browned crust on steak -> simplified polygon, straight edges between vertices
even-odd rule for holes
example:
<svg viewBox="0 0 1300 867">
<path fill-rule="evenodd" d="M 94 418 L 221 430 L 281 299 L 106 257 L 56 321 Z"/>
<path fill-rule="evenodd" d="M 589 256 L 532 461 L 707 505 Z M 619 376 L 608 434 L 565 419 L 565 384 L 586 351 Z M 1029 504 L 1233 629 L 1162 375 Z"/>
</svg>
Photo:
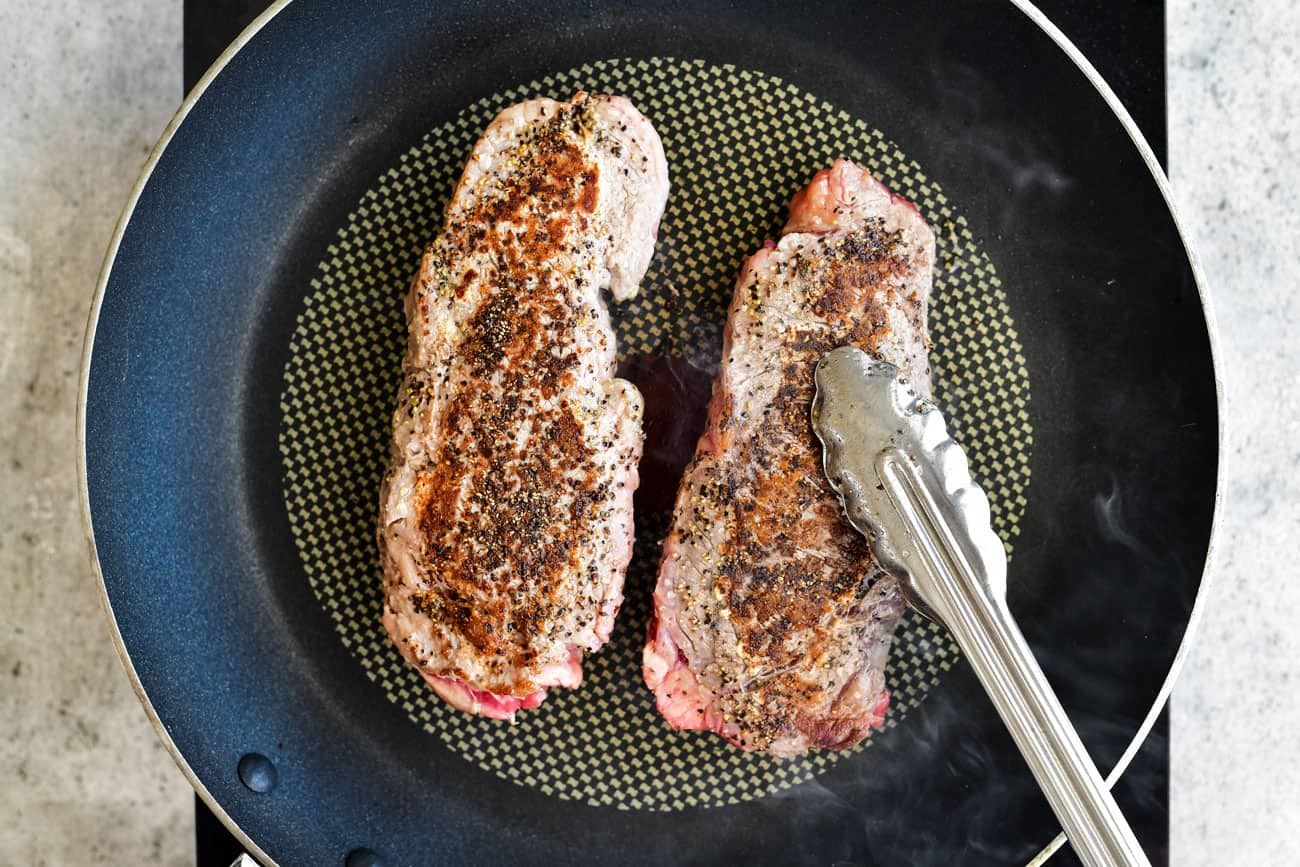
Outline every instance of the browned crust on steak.
<svg viewBox="0 0 1300 867">
<path fill-rule="evenodd" d="M 816 260 L 799 255 L 756 280 L 750 295 L 751 331 L 737 331 L 735 343 L 752 340 L 761 345 L 772 324 L 766 317 L 785 315 L 766 306 L 767 285 L 794 275 L 806 291 L 802 307 L 817 312 L 819 321 L 807 325 L 792 323 L 785 331 L 780 363 L 781 385 L 757 421 L 731 401 L 723 401 L 719 421 L 727 461 L 692 491 L 693 507 L 727 514 L 731 530 L 718 556 L 714 586 L 723 596 L 722 606 L 748 659 L 759 661 L 764 672 L 840 666 L 857 648 L 837 633 L 866 597 L 878 569 L 865 538 L 849 529 L 827 532 L 841 521 L 839 504 L 825 483 L 809 412 L 815 389 L 810 373 L 820 356 L 841 345 L 855 345 L 875 355 L 890 332 L 883 306 L 910 306 L 919 332 L 922 311 L 886 285 L 884 305 L 868 302 L 883 283 L 908 280 L 913 262 L 899 244 L 899 234 L 869 223 L 823 251 Z M 816 730 L 814 739 L 828 746 L 842 739 L 843 721 L 803 712 L 824 686 L 818 681 L 777 674 L 753 683 L 749 671 L 718 671 L 725 711 L 759 745 L 791 728 Z M 786 643 L 791 634 L 802 637 L 795 644 Z"/>
<path fill-rule="evenodd" d="M 619 602 L 622 576 L 630 550 L 630 507 L 640 449 L 640 395 L 614 375 L 613 333 L 601 297 L 629 240 L 615 233 L 635 231 L 642 247 L 651 243 L 653 224 L 666 192 L 666 178 L 651 161 L 659 144 L 645 120 L 623 100 L 579 94 L 570 104 L 536 100 L 503 112 L 477 147 L 450 207 L 445 230 L 428 250 L 406 303 L 411 332 L 394 431 L 393 464 L 384 486 L 380 536 L 386 580 L 385 624 L 401 652 L 428 677 L 461 681 L 476 692 L 524 698 L 555 685 L 576 686 L 580 652 L 603 644 Z M 651 150 L 638 158 L 643 176 L 609 177 L 639 143 Z M 630 295 L 640 277 L 634 256 L 614 288 Z M 619 119 L 645 127 L 620 138 Z"/>
<path fill-rule="evenodd" d="M 843 522 L 839 503 L 823 477 L 821 452 L 810 422 L 815 364 L 829 350 L 849 344 L 898 364 L 928 393 L 926 311 L 934 238 L 915 210 L 850 164 L 837 162 L 831 177 L 859 195 L 822 220 L 823 232 L 787 234 L 779 245 L 757 253 L 746 266 L 732 299 L 722 365 L 710 409 L 710 423 L 680 488 L 656 597 L 657 621 L 647 648 L 646 676 L 668 721 L 680 727 L 711 727 L 743 748 L 789 754 L 815 746 L 838 749 L 859 742 L 879 721 L 888 696 L 883 683 L 884 654 L 903 605 L 895 582 L 881 572 L 866 541 Z M 685 693 L 700 707 L 698 723 L 680 701 Z"/>
<path fill-rule="evenodd" d="M 564 279 L 568 275 L 547 273 L 553 256 L 564 247 L 572 230 L 582 230 L 593 207 L 598 167 L 587 160 L 573 139 L 590 135 L 591 112 L 577 106 L 557 113 L 527 136 L 500 197 L 480 201 L 447 225 L 444 248 L 484 246 L 496 262 L 495 290 L 467 323 L 458 351 L 468 362 L 467 375 L 450 384 L 444 427 L 455 434 L 442 440 L 417 493 L 419 526 L 427 542 L 432 587 L 419 593 L 420 609 L 430 616 L 442 617 L 489 662 L 489 671 L 528 667 L 538 656 L 537 645 L 555 640 L 545 629 L 560 607 L 582 602 L 590 621 L 596 617 L 598 599 L 566 599 L 567 582 L 552 580 L 557 573 L 577 569 L 586 534 L 600 528 L 584 514 L 597 499 L 590 450 L 570 409 L 564 402 L 552 403 L 565 379 L 575 375 L 574 353 L 553 354 L 557 336 L 572 329 L 574 317 L 592 314 L 561 294 L 528 295 L 516 289 L 531 280 Z M 485 592 L 483 577 L 508 565 L 517 584 L 512 593 Z M 526 695 L 537 687 L 526 680 L 508 684 L 478 681 L 478 686 L 491 691 Z M 535 447 L 521 454 L 515 448 L 515 434 L 524 422 L 536 426 Z M 463 294 L 467 276 L 422 286 L 422 291 Z M 452 492 L 468 488 L 476 521 L 466 522 Z M 576 514 L 559 515 L 554 506 L 568 497 L 576 504 Z M 511 233 L 481 232 L 480 228 L 509 222 L 518 228 Z M 484 377 L 504 365 L 504 378 L 492 383 Z"/>
</svg>

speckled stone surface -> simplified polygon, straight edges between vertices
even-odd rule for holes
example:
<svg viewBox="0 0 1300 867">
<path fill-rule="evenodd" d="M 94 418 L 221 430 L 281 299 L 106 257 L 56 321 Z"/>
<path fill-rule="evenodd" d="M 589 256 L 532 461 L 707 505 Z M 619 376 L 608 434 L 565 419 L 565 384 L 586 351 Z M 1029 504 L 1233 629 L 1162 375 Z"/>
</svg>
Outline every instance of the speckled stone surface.
<svg viewBox="0 0 1300 867">
<path fill-rule="evenodd" d="M 1300 626 L 1300 586 L 1295 567 L 1300 537 L 1300 142 L 1300 8 L 1291 0 L 1222 3 L 1215 0 L 1170 0 L 1169 114 L 1171 175 L 1178 202 L 1207 277 L 1218 320 L 1229 432 L 1225 505 L 1213 580 L 1204 600 L 1201 628 L 1173 697 L 1171 749 L 1172 864 L 1294 864 L 1300 861 L 1300 790 Z"/>
<path fill-rule="evenodd" d="M 105 246 L 148 151 L 180 99 L 181 15 L 176 0 L 118 0 L 83 4 L 50 0 L 0 1 L 0 865 L 152 865 L 193 863 L 192 806 L 188 785 L 157 742 L 110 643 L 83 534 L 75 472 L 75 408 L 83 328 Z"/>
<path fill-rule="evenodd" d="M 187 784 L 157 743 L 113 652 L 87 557 L 76 496 L 74 414 L 82 329 L 104 247 L 147 151 L 180 99 L 180 15 L 179 0 L 0 0 L 0 864 L 192 864 L 192 807 Z M 1223 532 L 1199 636 L 1174 696 L 1172 730 L 1172 859 L 1175 865 L 1282 864 L 1296 861 L 1300 806 L 1300 676 L 1292 680 L 1300 654 L 1300 584 L 1292 573 L 1300 520 L 1300 301 L 1300 95 L 1300 12 L 1290 0 L 1169 0 L 1169 106 L 1171 175 L 1187 228 L 1199 251 L 1218 314 L 1231 434 Z"/>
</svg>

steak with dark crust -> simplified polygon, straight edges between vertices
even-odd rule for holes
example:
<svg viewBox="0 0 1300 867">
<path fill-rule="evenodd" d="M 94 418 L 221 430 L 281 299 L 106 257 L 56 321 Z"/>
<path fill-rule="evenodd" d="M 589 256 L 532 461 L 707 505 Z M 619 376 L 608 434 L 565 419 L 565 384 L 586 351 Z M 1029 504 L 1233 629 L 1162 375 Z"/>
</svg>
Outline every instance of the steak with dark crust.
<svg viewBox="0 0 1300 867">
<path fill-rule="evenodd" d="M 576 687 L 581 681 L 581 653 L 601 647 L 610 636 L 633 543 L 632 501 L 642 440 L 640 394 L 615 374 L 615 339 L 602 291 L 622 300 L 635 294 L 649 262 L 667 193 L 667 170 L 660 140 L 647 120 L 623 98 L 580 94 L 568 103 L 537 99 L 503 111 L 480 138 L 448 207 L 445 229 L 427 250 L 407 299 L 408 346 L 393 427 L 391 462 L 382 487 L 379 538 L 385 581 L 384 626 L 400 652 L 447 702 L 468 712 L 512 720 L 517 709 L 537 707 L 551 686 Z"/>
<path fill-rule="evenodd" d="M 878 567 L 865 540 L 842 519 L 840 504 L 823 477 L 820 447 L 810 424 L 814 366 L 825 352 L 851 344 L 901 367 L 922 394 L 929 394 L 926 315 L 934 258 L 934 236 L 917 210 L 854 164 L 840 159 L 795 196 L 781 240 L 754 254 L 743 267 L 730 308 L 720 372 L 715 382 L 705 431 L 681 482 L 654 597 L 654 614 L 644 655 L 644 676 L 664 717 L 676 728 L 713 730 L 743 749 L 791 756 L 815 747 L 841 750 L 856 744 L 882 723 L 889 702 L 884 673 L 891 637 L 905 607 L 896 582 Z"/>
</svg>

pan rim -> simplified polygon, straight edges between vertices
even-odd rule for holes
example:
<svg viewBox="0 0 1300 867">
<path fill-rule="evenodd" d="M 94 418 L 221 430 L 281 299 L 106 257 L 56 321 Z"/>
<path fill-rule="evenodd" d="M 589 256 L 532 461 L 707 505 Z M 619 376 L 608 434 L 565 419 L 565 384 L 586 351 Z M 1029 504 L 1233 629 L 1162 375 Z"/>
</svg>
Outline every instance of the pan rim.
<svg viewBox="0 0 1300 867">
<path fill-rule="evenodd" d="M 171 141 L 208 88 L 226 66 L 291 0 L 276 0 L 264 12 L 254 19 L 218 57 L 184 98 L 153 147 L 120 214 L 102 263 L 84 334 L 77 397 L 77 418 L 76 422 L 78 494 L 90 562 L 98 582 L 100 604 L 106 617 L 115 649 L 150 723 L 163 746 L 201 800 L 253 858 L 266 865 L 277 864 L 228 814 L 200 779 L 181 752 L 162 721 L 145 690 L 123 639 L 108 592 L 97 550 L 89 496 L 86 438 L 86 413 L 90 372 L 95 336 L 103 301 L 120 245 L 143 191 Z"/>
<path fill-rule="evenodd" d="M 1119 120 L 1146 163 L 1165 203 L 1187 258 L 1200 301 L 1205 321 L 1215 388 L 1217 461 L 1213 511 L 1202 574 L 1183 635 L 1164 681 L 1143 721 L 1114 767 L 1104 778 L 1109 790 L 1122 776 L 1145 741 L 1157 718 L 1167 705 L 1173 688 L 1184 665 L 1202 617 L 1209 583 L 1215 572 L 1219 536 L 1222 528 L 1223 498 L 1226 480 L 1226 424 L 1223 411 L 1222 353 L 1219 341 L 1217 321 L 1204 274 L 1177 208 L 1168 178 L 1145 136 L 1117 95 L 1078 47 L 1030 0 L 1010 0 L 1049 37 L 1084 74 Z M 1062 831 L 1025 866 L 1037 867 L 1047 861 L 1067 840 Z"/>
<path fill-rule="evenodd" d="M 153 147 L 118 218 L 100 270 L 84 334 L 77 395 L 76 422 L 78 495 L 90 562 L 98 584 L 100 601 L 116 652 L 158 738 L 199 797 L 246 850 L 263 864 L 274 865 L 274 861 L 227 813 L 203 784 L 175 743 L 147 695 L 118 626 L 97 552 L 87 473 L 86 412 L 92 354 L 102 304 L 122 240 L 144 190 L 172 139 L 210 86 L 237 54 L 293 0 L 275 0 L 222 52 L 185 97 Z M 1213 509 L 1201 577 L 1180 643 L 1164 680 L 1140 726 L 1104 781 L 1111 789 L 1128 768 L 1164 707 L 1182 670 L 1202 619 L 1209 582 L 1215 573 L 1222 519 L 1227 462 L 1222 358 L 1216 318 L 1203 271 L 1175 203 L 1169 181 L 1145 137 L 1117 95 L 1075 44 L 1030 0 L 1008 0 L 1048 36 L 1087 79 L 1115 115 L 1148 168 L 1167 209 L 1189 265 L 1205 321 L 1215 388 L 1217 460 Z M 1031 867 L 1044 864 L 1066 841 L 1065 833 L 1060 833 L 1025 865 Z"/>
</svg>

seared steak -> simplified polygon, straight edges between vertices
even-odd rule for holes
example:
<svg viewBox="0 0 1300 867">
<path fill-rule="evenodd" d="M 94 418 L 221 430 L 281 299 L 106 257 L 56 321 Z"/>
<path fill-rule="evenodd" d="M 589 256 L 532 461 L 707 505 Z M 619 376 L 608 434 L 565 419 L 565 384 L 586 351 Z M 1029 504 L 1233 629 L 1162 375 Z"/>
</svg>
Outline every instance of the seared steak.
<svg viewBox="0 0 1300 867">
<path fill-rule="evenodd" d="M 633 546 L 632 504 L 642 440 L 640 394 L 615 373 L 615 337 L 601 293 L 608 288 L 617 300 L 632 297 L 648 266 L 668 187 L 666 163 L 658 135 L 625 98 L 580 94 L 569 103 L 537 99 L 502 111 L 478 141 L 448 208 L 445 229 L 426 252 L 406 302 L 409 339 L 393 426 L 391 464 L 381 490 L 379 537 L 386 590 L 383 622 L 393 642 L 440 696 L 461 710 L 504 719 L 541 703 L 549 686 L 578 687 L 582 653 L 606 643 L 622 598 L 622 584 Z"/>
<path fill-rule="evenodd" d="M 795 196 L 781 240 L 754 254 L 742 268 L 729 313 L 721 370 L 714 384 L 706 428 L 680 486 L 654 598 L 654 617 L 644 655 L 644 676 L 666 721 L 680 729 L 711 729 L 743 749 L 790 756 L 814 747 L 840 749 L 855 745 L 883 721 L 888 703 L 884 672 L 891 636 L 905 608 L 897 584 L 878 567 L 865 540 L 843 521 L 839 503 L 824 481 L 820 450 L 809 420 L 816 362 L 828 349 L 852 344 L 897 365 L 928 395 L 926 312 L 934 258 L 934 235 L 914 207 L 847 160 L 839 160 Z"/>
</svg>

